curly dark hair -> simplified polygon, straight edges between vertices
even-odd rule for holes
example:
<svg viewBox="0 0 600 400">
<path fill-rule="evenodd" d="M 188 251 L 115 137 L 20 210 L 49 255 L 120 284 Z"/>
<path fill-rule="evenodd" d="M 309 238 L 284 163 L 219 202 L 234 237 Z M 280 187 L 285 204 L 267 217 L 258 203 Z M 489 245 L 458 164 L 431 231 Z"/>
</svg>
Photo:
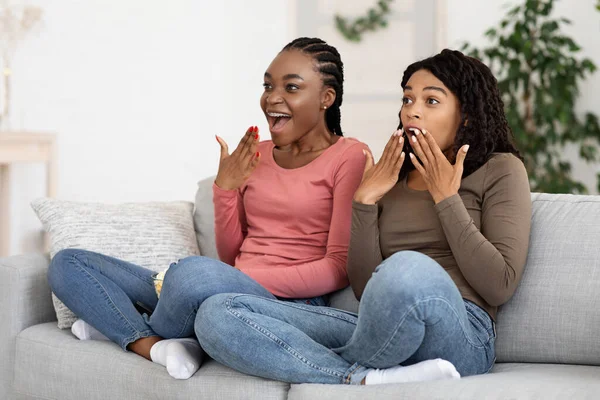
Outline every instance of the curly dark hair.
<svg viewBox="0 0 600 400">
<path fill-rule="evenodd" d="M 327 126 L 332 133 L 339 136 L 343 136 L 341 125 L 341 112 L 340 108 L 342 104 L 343 94 L 344 68 L 340 55 L 336 48 L 328 44 L 320 38 L 312 38 L 302 37 L 294 40 L 285 46 L 281 51 L 297 50 L 309 55 L 313 58 L 319 71 L 323 77 L 323 84 L 334 89 L 336 93 L 336 97 L 333 104 L 326 110 L 325 116 Z"/>
<path fill-rule="evenodd" d="M 450 152 L 452 163 L 459 148 L 466 144 L 470 145 L 468 153 L 464 163 L 463 177 L 468 176 L 486 163 L 493 153 L 511 153 L 523 160 L 518 150 L 514 144 L 514 136 L 508 124 L 504 110 L 504 105 L 498 87 L 496 79 L 488 67 L 477 59 L 469 57 L 458 51 L 446 49 L 432 57 L 413 63 L 405 70 L 401 85 L 404 90 L 411 75 L 420 70 L 427 70 L 440 80 L 458 99 L 461 109 L 461 119 L 453 147 Z M 410 171 L 415 169 L 411 162 L 405 162 L 400 172 L 401 179 L 407 176 Z M 403 148 L 406 155 L 413 150 L 406 140 Z M 401 119 L 398 129 L 403 128 Z"/>
</svg>

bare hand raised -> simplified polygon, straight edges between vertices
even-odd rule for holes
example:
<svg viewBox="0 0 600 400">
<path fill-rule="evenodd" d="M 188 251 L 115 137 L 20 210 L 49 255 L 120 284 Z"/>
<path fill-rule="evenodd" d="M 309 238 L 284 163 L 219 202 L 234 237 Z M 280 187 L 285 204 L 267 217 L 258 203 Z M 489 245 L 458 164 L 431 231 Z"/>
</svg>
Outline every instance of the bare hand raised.
<svg viewBox="0 0 600 400">
<path fill-rule="evenodd" d="M 217 135 L 216 138 L 221 148 L 219 168 L 215 183 L 220 188 L 226 190 L 236 190 L 242 186 L 256 168 L 260 159 L 260 153 L 257 152 L 257 147 L 259 142 L 258 127 L 254 126 L 249 128 L 232 154 L 229 154 L 227 143 Z"/>
<path fill-rule="evenodd" d="M 412 163 L 422 176 L 433 199 L 436 204 L 445 199 L 453 195 L 458 193 L 461 183 L 464 167 L 463 167 L 469 146 L 467 145 L 463 146 L 458 150 L 455 163 L 452 165 L 442 151 L 431 134 L 424 130 L 420 131 L 415 128 L 411 146 L 419 159 L 418 161 L 411 152 L 410 156 Z"/>
<path fill-rule="evenodd" d="M 375 165 L 371 152 L 365 151 L 366 161 L 365 169 L 362 181 L 354 196 L 354 201 L 365 204 L 374 204 L 380 200 L 397 182 L 399 173 L 405 158 L 404 152 L 402 151 L 404 142 L 403 131 L 399 130 L 394 132 L 387 144 L 379 161 Z"/>
</svg>

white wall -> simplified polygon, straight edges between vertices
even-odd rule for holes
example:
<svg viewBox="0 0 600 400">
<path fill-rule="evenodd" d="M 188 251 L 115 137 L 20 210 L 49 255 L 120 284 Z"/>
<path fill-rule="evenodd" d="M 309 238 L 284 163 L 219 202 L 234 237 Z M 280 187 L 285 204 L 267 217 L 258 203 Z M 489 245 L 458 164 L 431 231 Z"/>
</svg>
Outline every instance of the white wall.
<svg viewBox="0 0 600 400">
<path fill-rule="evenodd" d="M 168 3 L 144 0 L 28 0 L 44 8 L 45 22 L 40 34 L 22 43 L 14 61 L 13 128 L 57 132 L 59 136 L 59 197 L 65 199 L 114 202 L 129 201 L 193 199 L 196 181 L 217 172 L 218 148 L 214 134 L 222 135 L 233 147 L 249 125 L 258 125 L 266 136 L 268 131 L 258 104 L 263 72 L 273 57 L 295 34 L 293 21 L 294 1 L 268 0 L 231 0 L 219 1 L 173 0 Z M 12 205 L 12 254 L 41 250 L 41 227 L 27 204 L 36 197 L 44 195 L 44 167 L 24 165 L 13 170 Z M 500 18 L 501 5 L 507 0 L 447 0 L 447 44 L 456 47 L 466 38 L 475 44 L 485 29 Z M 574 20 L 573 34 L 588 55 L 600 66 L 600 47 L 594 41 L 600 28 L 600 13 L 593 11 L 593 0 L 558 1 L 558 12 Z M 583 87 L 580 109 L 600 111 L 600 77 L 600 72 Z M 575 172 L 588 179 L 594 175 L 579 167 Z M 374 2 L 363 0 L 367 9 Z"/>
<path fill-rule="evenodd" d="M 287 32 L 287 4 L 278 0 L 244 1 L 238 0 L 214 1 L 174 0 L 167 3 L 143 0 L 31 0 L 44 9 L 44 24 L 38 35 L 23 42 L 14 59 L 14 87 L 12 128 L 56 132 L 59 136 L 59 197 L 65 199 L 108 202 L 193 199 L 196 181 L 216 173 L 219 153 L 214 135 L 219 134 L 233 145 L 249 125 L 258 125 L 267 130 L 257 102 L 262 90 L 262 75 L 271 59 L 289 39 Z M 12 171 L 12 254 L 41 250 L 41 226 L 28 205 L 31 200 L 45 194 L 45 173 L 42 165 L 19 165 Z"/>
<path fill-rule="evenodd" d="M 448 17 L 447 28 L 447 46 L 458 48 L 466 41 L 476 46 L 483 46 L 487 44 L 483 34 L 488 28 L 497 24 L 509 8 L 523 2 L 515 0 L 446 0 Z M 564 0 L 555 2 L 554 16 L 561 16 L 569 19 L 574 23 L 570 26 L 564 25 L 564 31 L 574 39 L 582 48 L 580 57 L 588 57 L 600 68 L 600 12 L 595 10 L 596 0 Z M 590 77 L 580 86 L 581 96 L 577 105 L 577 110 L 582 114 L 586 112 L 593 112 L 600 117 L 600 69 L 595 74 Z M 591 194 L 598 194 L 596 175 L 600 170 L 600 164 L 593 165 L 587 164 L 579 160 L 577 148 L 569 148 L 566 152 L 566 158 L 573 163 L 573 176 L 586 184 Z"/>
</svg>

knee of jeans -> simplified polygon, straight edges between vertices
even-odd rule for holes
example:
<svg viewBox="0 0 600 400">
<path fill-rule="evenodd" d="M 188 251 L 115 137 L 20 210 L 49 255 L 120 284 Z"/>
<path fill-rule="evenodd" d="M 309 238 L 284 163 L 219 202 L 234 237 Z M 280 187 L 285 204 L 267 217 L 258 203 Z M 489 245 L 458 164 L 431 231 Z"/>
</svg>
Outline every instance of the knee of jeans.
<svg viewBox="0 0 600 400">
<path fill-rule="evenodd" d="M 225 334 L 222 326 L 226 320 L 225 315 L 227 308 L 227 303 L 233 295 L 230 293 L 223 293 L 214 295 L 205 300 L 200 306 L 197 313 L 194 325 L 194 329 L 199 342 L 202 347 L 209 346 L 209 342 L 214 336 L 219 337 Z"/>
<path fill-rule="evenodd" d="M 191 256 L 179 260 L 170 265 L 164 279 L 166 285 L 169 282 L 179 287 L 185 286 L 183 285 L 188 282 L 194 277 L 196 277 L 208 268 L 210 263 L 206 263 L 206 258 L 201 256 Z"/>
<path fill-rule="evenodd" d="M 441 281 L 445 283 L 450 279 L 445 270 L 435 261 L 429 257 L 421 253 L 413 251 L 402 251 L 394 254 L 377 267 L 370 282 L 371 290 L 375 291 L 381 295 L 382 293 L 411 295 L 413 291 L 418 291 L 427 283 L 436 283 Z"/>
<path fill-rule="evenodd" d="M 74 256 L 81 251 L 80 250 L 74 249 L 62 249 L 51 260 L 47 273 L 48 283 L 53 292 L 58 295 L 62 286 L 65 281 L 65 277 L 70 273 L 72 263 L 77 260 Z"/>
</svg>

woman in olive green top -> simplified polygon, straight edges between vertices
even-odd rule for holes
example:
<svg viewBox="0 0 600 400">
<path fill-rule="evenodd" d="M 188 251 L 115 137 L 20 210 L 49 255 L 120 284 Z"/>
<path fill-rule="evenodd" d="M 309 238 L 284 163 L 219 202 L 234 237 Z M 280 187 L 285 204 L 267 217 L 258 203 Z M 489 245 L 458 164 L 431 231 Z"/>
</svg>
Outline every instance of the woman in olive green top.
<svg viewBox="0 0 600 400">
<path fill-rule="evenodd" d="M 288 303 L 247 295 L 217 295 L 204 302 L 197 316 L 206 328 L 201 345 L 218 361 L 246 373 L 289 382 L 374 384 L 457 378 L 487 372 L 494 364 L 495 319 L 497 308 L 512 296 L 520 280 L 526 260 L 530 229 L 531 207 L 528 178 L 505 117 L 496 79 L 484 64 L 457 51 L 444 50 L 440 54 L 413 64 L 405 71 L 402 83 L 404 94 L 399 130 L 392 135 L 378 163 L 367 152 L 364 178 L 354 197 L 352 229 L 348 261 L 349 281 L 360 304 L 359 315 L 330 308 Z"/>
</svg>

